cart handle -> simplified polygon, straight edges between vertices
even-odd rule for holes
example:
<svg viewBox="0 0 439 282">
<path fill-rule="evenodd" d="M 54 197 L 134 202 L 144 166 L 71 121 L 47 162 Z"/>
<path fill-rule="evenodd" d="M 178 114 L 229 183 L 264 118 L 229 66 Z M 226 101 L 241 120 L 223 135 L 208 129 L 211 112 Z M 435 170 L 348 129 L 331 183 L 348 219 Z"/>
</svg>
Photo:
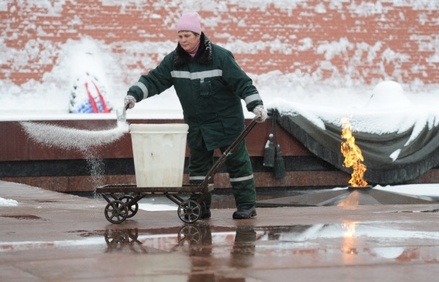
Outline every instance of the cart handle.
<svg viewBox="0 0 439 282">
<path fill-rule="evenodd" d="M 248 134 L 254 127 L 257 123 L 256 119 L 253 119 L 238 136 L 233 142 L 222 154 L 218 160 L 211 168 L 208 172 L 205 179 L 204 180 L 200 185 L 202 187 L 208 187 L 208 184 L 211 183 L 213 177 L 218 168 L 224 163 L 226 159 L 236 148 L 239 144 Z"/>
</svg>

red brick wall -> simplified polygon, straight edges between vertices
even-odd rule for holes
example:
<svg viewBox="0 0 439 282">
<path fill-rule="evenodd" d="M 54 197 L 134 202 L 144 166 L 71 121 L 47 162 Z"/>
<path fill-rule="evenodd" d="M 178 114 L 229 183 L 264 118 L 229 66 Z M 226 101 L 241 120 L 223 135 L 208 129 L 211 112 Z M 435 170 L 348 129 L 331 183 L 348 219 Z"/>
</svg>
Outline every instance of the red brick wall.
<svg viewBox="0 0 439 282">
<path fill-rule="evenodd" d="M 425 84 L 439 84 L 439 1 L 328 1 L 315 0 L 309 1 L 218 1 L 205 1 L 193 2 L 194 7 L 204 19 L 204 31 L 214 42 L 222 44 L 233 51 L 238 61 L 245 70 L 256 75 L 276 70 L 283 74 L 294 73 L 317 80 L 336 79 L 368 84 L 384 79 L 391 79 L 407 84 L 418 82 Z M 175 33 L 172 28 L 182 10 L 187 8 L 183 1 L 164 1 L 146 0 L 141 4 L 132 4 L 140 1 L 69 0 L 63 1 L 37 1 L 7 1 L 0 5 L 0 30 L 1 34 L 0 49 L 0 80 L 7 81 L 20 85 L 31 79 L 42 81 L 44 73 L 52 71 L 60 54 L 61 47 L 68 41 L 88 37 L 109 45 L 115 57 L 133 56 L 126 49 L 130 42 L 144 41 L 155 42 L 175 41 Z M 145 68 L 145 56 L 157 63 L 165 55 L 155 50 L 145 50 L 145 55 L 140 54 L 126 68 Z M 133 82 L 137 77 L 121 78 Z"/>
</svg>

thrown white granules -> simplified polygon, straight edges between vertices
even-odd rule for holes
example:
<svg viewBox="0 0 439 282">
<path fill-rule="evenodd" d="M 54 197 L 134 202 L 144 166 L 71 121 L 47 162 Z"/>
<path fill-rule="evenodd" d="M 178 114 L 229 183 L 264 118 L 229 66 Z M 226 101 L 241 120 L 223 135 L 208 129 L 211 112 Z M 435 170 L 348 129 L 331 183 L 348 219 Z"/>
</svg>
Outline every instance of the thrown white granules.
<svg viewBox="0 0 439 282">
<path fill-rule="evenodd" d="M 24 122 L 20 123 L 24 129 L 29 138 L 34 141 L 49 146 L 53 146 L 68 150 L 79 150 L 84 156 L 87 162 L 92 178 L 93 184 L 96 186 L 103 185 L 105 169 L 103 162 L 103 160 L 94 155 L 96 154 L 95 148 L 111 143 L 122 137 L 125 133 L 129 131 L 129 125 L 125 122 L 118 121 L 117 127 L 106 130 L 88 130 L 71 128 L 48 124 L 46 123 Z"/>
<path fill-rule="evenodd" d="M 49 146 L 54 146 L 65 149 L 76 149 L 85 152 L 92 148 L 112 143 L 122 137 L 124 133 L 128 132 L 128 123 L 120 124 L 119 122 L 117 127 L 105 130 L 95 130 L 97 131 L 64 127 L 45 123 L 25 122 L 21 122 L 21 124 L 29 138 L 39 143 Z"/>
</svg>

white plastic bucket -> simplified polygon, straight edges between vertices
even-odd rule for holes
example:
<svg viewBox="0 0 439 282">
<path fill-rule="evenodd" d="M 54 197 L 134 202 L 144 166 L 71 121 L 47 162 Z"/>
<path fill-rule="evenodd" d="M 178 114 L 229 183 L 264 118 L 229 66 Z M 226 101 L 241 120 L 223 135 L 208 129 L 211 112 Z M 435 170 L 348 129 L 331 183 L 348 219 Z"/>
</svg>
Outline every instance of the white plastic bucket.
<svg viewBox="0 0 439 282">
<path fill-rule="evenodd" d="M 130 129 L 133 151 L 136 181 L 137 187 L 182 187 L 183 183 L 184 164 L 186 148 L 186 139 L 188 128 L 188 124 L 131 124 Z"/>
</svg>

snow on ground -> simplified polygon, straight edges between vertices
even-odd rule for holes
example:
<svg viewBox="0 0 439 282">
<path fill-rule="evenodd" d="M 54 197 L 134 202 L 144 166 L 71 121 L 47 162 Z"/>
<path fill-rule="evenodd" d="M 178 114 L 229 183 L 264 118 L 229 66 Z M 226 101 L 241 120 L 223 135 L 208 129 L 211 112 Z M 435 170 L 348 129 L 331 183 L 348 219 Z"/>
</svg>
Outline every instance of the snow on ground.
<svg viewBox="0 0 439 282">
<path fill-rule="evenodd" d="M 19 203 L 15 200 L 11 199 L 5 199 L 0 197 L 0 207 L 4 207 L 17 206 L 18 204 Z"/>
<path fill-rule="evenodd" d="M 409 195 L 420 196 L 424 196 L 436 198 L 439 197 L 439 183 L 434 183 L 432 184 L 418 184 L 398 185 L 392 186 L 390 185 L 386 186 L 382 186 L 378 185 L 373 188 L 375 189 L 390 192 Z"/>
</svg>

